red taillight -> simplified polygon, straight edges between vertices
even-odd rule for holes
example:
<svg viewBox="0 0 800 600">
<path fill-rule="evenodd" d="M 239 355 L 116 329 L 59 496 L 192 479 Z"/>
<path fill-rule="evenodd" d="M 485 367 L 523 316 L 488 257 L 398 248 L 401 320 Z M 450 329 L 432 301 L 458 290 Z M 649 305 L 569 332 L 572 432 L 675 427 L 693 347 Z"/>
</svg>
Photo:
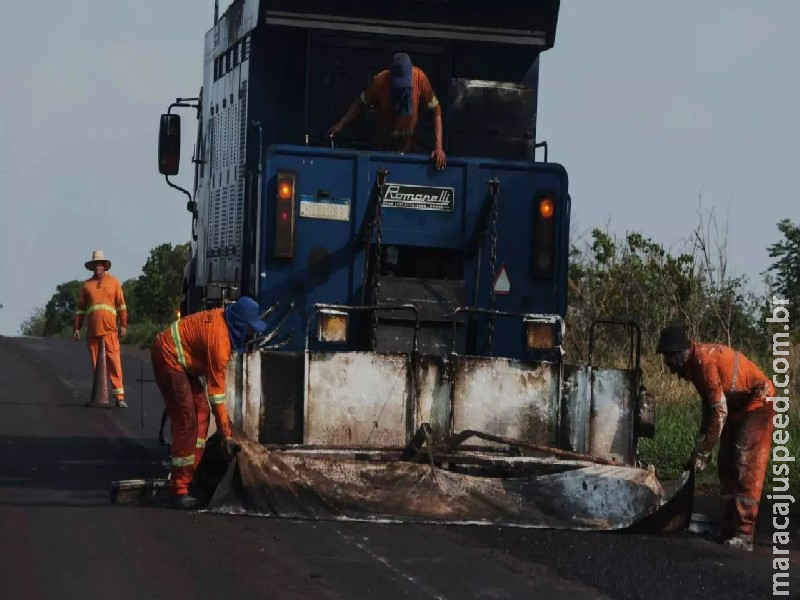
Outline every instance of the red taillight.
<svg viewBox="0 0 800 600">
<path fill-rule="evenodd" d="M 556 249 L 555 244 L 555 227 L 556 221 L 555 216 L 556 202 L 553 195 L 538 195 L 535 199 L 535 204 L 533 212 L 533 219 L 531 235 L 532 239 L 531 274 L 533 278 L 552 278 L 554 274 Z"/>
<path fill-rule="evenodd" d="M 281 258 L 293 258 L 295 241 L 295 222 L 294 218 L 295 208 L 295 191 L 296 177 L 294 173 L 284 172 L 279 172 L 277 176 L 276 213 L 274 256 Z"/>
</svg>

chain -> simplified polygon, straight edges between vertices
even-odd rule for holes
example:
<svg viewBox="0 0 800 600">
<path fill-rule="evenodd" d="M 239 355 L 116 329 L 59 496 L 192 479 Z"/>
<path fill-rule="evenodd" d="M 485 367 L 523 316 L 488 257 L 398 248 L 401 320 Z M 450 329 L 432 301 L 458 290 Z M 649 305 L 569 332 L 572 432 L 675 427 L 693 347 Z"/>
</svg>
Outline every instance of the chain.
<svg viewBox="0 0 800 600">
<path fill-rule="evenodd" d="M 493 339 L 495 323 L 496 298 L 494 292 L 494 283 L 497 275 L 496 271 L 497 253 L 497 228 L 498 206 L 498 192 L 499 182 L 496 178 L 488 181 L 490 186 L 492 199 L 492 205 L 491 216 L 492 222 L 490 256 L 490 268 L 491 278 L 489 279 L 490 293 L 491 313 L 489 317 L 488 330 L 488 353 L 490 357 L 493 352 Z"/>
<path fill-rule="evenodd" d="M 382 209 L 385 181 L 388 171 L 380 168 L 377 175 L 378 194 L 375 219 L 374 223 L 377 228 L 375 248 L 375 262 L 373 268 L 373 281 L 372 298 L 373 304 L 377 305 L 380 288 L 379 278 L 381 261 L 382 229 Z M 377 311 L 372 311 L 372 328 L 371 337 L 373 351 L 377 346 L 377 332 L 378 322 Z"/>
</svg>

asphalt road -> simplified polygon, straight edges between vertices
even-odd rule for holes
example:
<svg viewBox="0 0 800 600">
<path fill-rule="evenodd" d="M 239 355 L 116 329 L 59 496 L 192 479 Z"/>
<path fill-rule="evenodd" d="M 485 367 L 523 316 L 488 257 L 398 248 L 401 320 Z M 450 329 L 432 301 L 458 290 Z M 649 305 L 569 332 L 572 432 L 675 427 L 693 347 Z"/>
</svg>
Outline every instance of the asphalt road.
<svg viewBox="0 0 800 600">
<path fill-rule="evenodd" d="M 143 420 L 136 379 L 142 366 L 145 378 L 153 377 L 144 353 L 125 348 L 123 358 L 129 410 L 84 408 L 92 384 L 88 355 L 83 342 L 0 337 L 0 597 L 29 599 L 158 598 L 294 598 L 549 598 L 748 599 L 772 596 L 771 547 L 761 544 L 753 554 L 740 554 L 693 535 L 643 536 L 534 530 L 298 522 L 177 512 L 161 508 L 111 506 L 108 487 L 111 480 L 165 475 L 165 451 L 156 443 L 161 402 L 153 383 L 145 383 Z M 791 572 L 800 574 L 800 562 L 795 552 Z M 792 576 L 792 590 L 800 589 L 800 577 Z M 763 526 L 758 537 L 769 540 L 770 532 Z"/>
</svg>

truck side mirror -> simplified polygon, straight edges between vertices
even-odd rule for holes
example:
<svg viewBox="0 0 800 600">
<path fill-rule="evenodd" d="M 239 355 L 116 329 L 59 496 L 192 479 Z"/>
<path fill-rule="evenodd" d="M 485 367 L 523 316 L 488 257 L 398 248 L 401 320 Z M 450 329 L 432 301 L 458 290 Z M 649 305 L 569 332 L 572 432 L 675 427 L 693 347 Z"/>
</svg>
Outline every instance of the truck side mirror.
<svg viewBox="0 0 800 600">
<path fill-rule="evenodd" d="M 176 114 L 162 114 L 160 118 L 159 138 L 158 147 L 158 155 L 159 171 L 162 175 L 171 176 L 177 175 L 179 171 L 181 138 L 180 116 Z"/>
</svg>

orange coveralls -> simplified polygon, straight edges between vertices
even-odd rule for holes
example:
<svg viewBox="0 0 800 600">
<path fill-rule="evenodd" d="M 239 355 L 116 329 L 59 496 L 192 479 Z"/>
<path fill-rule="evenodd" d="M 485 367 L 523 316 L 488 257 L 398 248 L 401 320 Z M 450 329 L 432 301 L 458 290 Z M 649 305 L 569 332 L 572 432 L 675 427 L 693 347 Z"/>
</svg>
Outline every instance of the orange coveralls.
<svg viewBox="0 0 800 600">
<path fill-rule="evenodd" d="M 175 495 L 186 495 L 196 467 L 202 456 L 208 431 L 210 414 L 209 401 L 212 407 L 217 427 L 225 438 L 232 437 L 230 422 L 224 402 L 228 361 L 231 354 L 231 345 L 228 328 L 222 307 L 183 317 L 157 336 L 151 350 L 151 355 L 155 378 L 164 400 L 171 425 L 172 444 L 171 448 L 172 470 L 170 492 Z M 199 376 L 205 376 L 207 383 L 208 399 L 200 381 Z"/>
<path fill-rule="evenodd" d="M 87 326 L 87 342 L 94 372 L 96 366 L 101 340 L 105 340 L 105 346 L 108 372 L 112 385 L 112 393 L 116 400 L 124 400 L 124 391 L 117 323 L 117 316 L 119 316 L 120 326 L 127 328 L 127 310 L 120 281 L 106 272 L 101 278 L 92 277 L 84 282 L 80 291 L 74 323 L 75 330 L 80 331 L 85 319 Z"/>
<path fill-rule="evenodd" d="M 441 107 L 427 76 L 419 67 L 413 67 L 412 110 L 411 115 L 402 115 L 395 112 L 391 97 L 391 75 L 389 70 L 384 71 L 375 76 L 369 86 L 360 96 L 362 104 L 366 106 L 373 106 L 376 111 L 376 117 L 382 129 L 374 138 L 373 145 L 375 149 L 402 152 L 413 152 L 416 148 L 416 137 L 415 132 L 419 116 L 418 108 L 421 102 L 437 116 L 441 116 Z"/>
<path fill-rule="evenodd" d="M 725 539 L 735 535 L 752 541 L 771 445 L 771 437 L 775 412 L 773 404 L 765 399 L 774 395 L 774 388 L 764 373 L 741 353 L 721 344 L 695 344 L 691 348 L 689 358 L 683 376 L 694 384 L 703 401 L 703 421 L 696 442 L 696 451 L 709 453 L 719 440 L 718 471 L 723 493 L 724 511 L 721 533 Z"/>
</svg>

